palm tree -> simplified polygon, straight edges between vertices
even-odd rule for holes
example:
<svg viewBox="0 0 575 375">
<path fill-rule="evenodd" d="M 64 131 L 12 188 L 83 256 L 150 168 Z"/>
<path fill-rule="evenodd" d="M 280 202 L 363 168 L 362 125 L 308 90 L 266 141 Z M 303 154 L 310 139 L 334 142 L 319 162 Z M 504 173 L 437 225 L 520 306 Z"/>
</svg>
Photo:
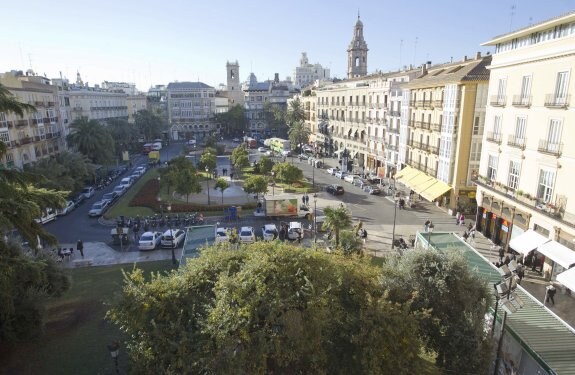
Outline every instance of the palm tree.
<svg viewBox="0 0 575 375">
<path fill-rule="evenodd" d="M 292 124 L 288 131 L 288 135 L 291 145 L 294 146 L 299 147 L 300 144 L 307 144 L 310 136 L 310 131 L 307 129 L 302 121 L 299 121 Z"/>
<path fill-rule="evenodd" d="M 302 121 L 305 119 L 305 113 L 300 100 L 297 98 L 290 102 L 289 106 L 287 111 L 286 120 L 288 127 L 291 127 L 294 123 Z"/>
<path fill-rule="evenodd" d="M 18 101 L 11 93 L 6 87 L 0 84 L 0 112 L 10 112 L 15 113 L 23 118 L 24 112 L 36 112 L 36 108 L 34 106 L 24 103 Z"/>
<path fill-rule="evenodd" d="M 340 231 L 351 226 L 352 222 L 351 214 L 344 206 L 336 208 L 330 207 L 326 207 L 324 210 L 325 220 L 323 225 L 327 228 L 335 232 L 335 241 L 336 249 L 339 245 L 340 241 Z"/>
<path fill-rule="evenodd" d="M 114 141 L 107 129 L 96 120 L 89 120 L 85 116 L 71 123 L 72 132 L 68 135 L 67 140 L 69 145 L 76 148 L 79 152 L 88 157 L 94 164 L 110 164 L 114 159 Z"/>
</svg>

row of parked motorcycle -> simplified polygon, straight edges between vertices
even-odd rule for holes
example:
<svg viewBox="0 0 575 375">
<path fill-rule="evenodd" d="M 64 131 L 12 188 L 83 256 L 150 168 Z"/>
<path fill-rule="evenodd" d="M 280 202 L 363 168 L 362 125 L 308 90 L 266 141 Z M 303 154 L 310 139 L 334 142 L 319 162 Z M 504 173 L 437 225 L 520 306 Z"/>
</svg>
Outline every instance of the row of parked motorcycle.
<svg viewBox="0 0 575 375">
<path fill-rule="evenodd" d="M 152 228 L 168 228 L 184 226 L 201 225 L 205 223 L 203 213 L 193 212 L 191 213 L 162 215 L 158 214 L 142 217 L 138 216 L 134 218 L 122 216 L 118 217 L 116 223 L 118 226 L 130 228 L 137 233 L 141 228 L 145 232 L 149 231 Z"/>
<path fill-rule="evenodd" d="M 94 186 L 95 190 L 100 190 L 111 184 L 116 179 L 121 176 L 128 170 L 128 166 L 127 165 L 123 165 L 109 171 L 107 175 L 102 177 L 98 178 Z"/>
</svg>

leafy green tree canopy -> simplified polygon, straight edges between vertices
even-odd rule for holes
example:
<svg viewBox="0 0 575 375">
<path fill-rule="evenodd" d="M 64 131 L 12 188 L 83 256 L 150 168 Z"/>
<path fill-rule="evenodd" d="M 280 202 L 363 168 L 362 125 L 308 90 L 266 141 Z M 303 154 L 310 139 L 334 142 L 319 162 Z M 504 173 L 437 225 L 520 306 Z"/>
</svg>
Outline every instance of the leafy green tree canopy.
<svg viewBox="0 0 575 375">
<path fill-rule="evenodd" d="M 285 182 L 285 183 L 292 184 L 303 179 L 303 171 L 290 163 L 285 162 L 283 163 L 279 163 L 274 165 L 272 170 L 275 172 L 275 178 Z"/>
<path fill-rule="evenodd" d="M 247 178 L 244 182 L 243 188 L 246 193 L 251 194 L 262 194 L 267 192 L 268 188 L 267 180 L 262 176 L 252 175 Z"/>
<path fill-rule="evenodd" d="M 352 223 L 352 218 L 350 213 L 348 209 L 342 206 L 343 207 L 332 208 L 334 207 L 326 207 L 324 210 L 325 220 L 323 226 L 331 230 L 335 233 L 335 243 L 336 249 L 340 244 L 340 234 L 342 230 L 351 227 Z"/>
<path fill-rule="evenodd" d="M 77 149 L 79 152 L 88 157 L 91 162 L 95 164 L 108 165 L 113 163 L 115 159 L 115 146 L 113 138 L 107 128 L 96 120 L 89 120 L 85 117 L 73 121 L 70 126 L 71 132 L 67 137 L 67 141 L 70 146 Z"/>
<path fill-rule="evenodd" d="M 189 260 L 183 269 L 163 275 L 156 275 L 147 282 L 141 270 L 126 275 L 122 294 L 108 313 L 108 317 L 126 332 L 127 345 L 135 373 L 300 374 L 393 374 L 400 370 L 406 374 L 420 373 L 419 344 L 417 336 L 417 321 L 406 306 L 396 305 L 388 302 L 378 282 L 378 269 L 360 258 L 346 258 L 283 244 L 258 243 L 232 251 L 220 248 L 204 249 L 198 258 Z"/>
</svg>

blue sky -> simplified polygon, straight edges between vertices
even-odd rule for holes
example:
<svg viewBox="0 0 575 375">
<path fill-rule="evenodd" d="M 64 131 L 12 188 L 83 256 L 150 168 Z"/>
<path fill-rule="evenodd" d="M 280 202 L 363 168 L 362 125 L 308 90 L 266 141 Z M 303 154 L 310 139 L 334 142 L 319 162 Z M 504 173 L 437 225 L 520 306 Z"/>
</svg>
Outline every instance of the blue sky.
<svg viewBox="0 0 575 375">
<path fill-rule="evenodd" d="M 368 50 L 368 72 L 396 70 L 402 65 L 417 65 L 429 60 L 436 64 L 491 50 L 479 45 L 495 36 L 575 10 L 575 0 L 466 0 L 400 1 L 378 0 L 369 1 L 311 0 L 280 1 L 246 0 L 233 2 L 221 0 L 199 1 L 171 0 L 160 1 L 140 0 L 59 1 L 29 0 L 24 2 L 4 1 L 0 8 L 2 15 L 2 31 L 0 35 L 0 72 L 31 67 L 38 73 L 53 79 L 61 74 L 73 81 L 77 70 L 91 86 L 105 80 L 135 82 L 140 90 L 147 90 L 151 84 L 166 84 L 172 81 L 201 81 L 213 86 L 225 83 L 225 61 L 239 60 L 241 80 L 245 80 L 252 70 L 261 81 L 272 77 L 277 71 L 281 78 L 292 76 L 302 51 L 307 52 L 310 62 L 330 67 L 332 76 L 344 78 L 346 70 L 346 49 L 351 39 L 359 8 Z"/>
</svg>

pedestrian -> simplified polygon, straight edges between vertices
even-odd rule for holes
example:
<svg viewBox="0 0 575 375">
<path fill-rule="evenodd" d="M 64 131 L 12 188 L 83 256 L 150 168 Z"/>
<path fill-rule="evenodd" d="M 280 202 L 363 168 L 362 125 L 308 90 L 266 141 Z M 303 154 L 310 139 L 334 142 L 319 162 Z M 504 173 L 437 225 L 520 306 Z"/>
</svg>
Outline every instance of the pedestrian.
<svg viewBox="0 0 575 375">
<path fill-rule="evenodd" d="M 430 222 L 432 221 L 428 220 L 424 223 L 425 227 L 425 231 L 427 232 L 430 224 L 432 223 Z"/>
<path fill-rule="evenodd" d="M 508 264 L 512 261 L 511 260 L 509 256 L 508 254 L 506 257 L 505 255 L 504 264 L 506 265 L 510 265 Z"/>
<path fill-rule="evenodd" d="M 546 296 L 545 303 L 548 303 L 550 300 L 554 306 L 555 303 L 554 300 L 554 295 L 556 294 L 556 290 L 553 284 L 550 284 L 546 289 L 547 291 Z"/>
<path fill-rule="evenodd" d="M 304 231 L 300 230 L 298 232 L 298 243 L 302 243 L 301 242 L 303 236 L 303 232 Z"/>
<path fill-rule="evenodd" d="M 467 231 L 466 230 L 463 234 L 463 236 L 462 236 L 465 242 L 467 242 L 467 241 L 469 237 L 469 235 Z"/>
<path fill-rule="evenodd" d="M 399 201 L 399 206 L 400 210 L 403 209 L 404 209 L 405 205 L 405 201 L 402 197 Z"/>
<path fill-rule="evenodd" d="M 366 244 L 367 236 L 367 231 L 364 229 L 362 229 L 361 237 L 363 241 L 364 246 Z"/>
<path fill-rule="evenodd" d="M 457 212 L 456 215 L 456 225 L 459 225 L 460 223 L 460 217 L 461 213 L 459 212 Z"/>
<path fill-rule="evenodd" d="M 83 241 L 79 239 L 77 242 L 76 248 L 80 253 L 83 259 L 84 256 L 83 249 Z"/>
<path fill-rule="evenodd" d="M 306 205 L 309 205 L 309 196 L 306 192 L 305 194 L 306 201 Z"/>
<path fill-rule="evenodd" d="M 460 217 L 460 221 L 459 219 L 460 225 L 464 225 L 465 223 L 465 217 L 463 213 L 462 213 Z"/>
<path fill-rule="evenodd" d="M 504 248 L 500 246 L 499 249 L 498 254 L 499 252 L 499 262 L 503 262 L 503 258 L 505 257 L 505 252 Z"/>
<path fill-rule="evenodd" d="M 538 256 L 536 252 L 533 252 L 533 257 L 532 255 L 531 262 L 532 266 L 531 269 L 532 271 L 536 271 L 536 269 L 538 261 Z"/>
<path fill-rule="evenodd" d="M 517 269 L 516 270 L 518 278 L 519 278 L 518 283 L 519 284 L 520 284 L 524 276 L 524 266 L 522 263 L 518 263 L 517 265 Z"/>
<path fill-rule="evenodd" d="M 232 173 L 230 173 L 230 180 L 234 180 L 233 179 L 234 174 Z"/>
</svg>

